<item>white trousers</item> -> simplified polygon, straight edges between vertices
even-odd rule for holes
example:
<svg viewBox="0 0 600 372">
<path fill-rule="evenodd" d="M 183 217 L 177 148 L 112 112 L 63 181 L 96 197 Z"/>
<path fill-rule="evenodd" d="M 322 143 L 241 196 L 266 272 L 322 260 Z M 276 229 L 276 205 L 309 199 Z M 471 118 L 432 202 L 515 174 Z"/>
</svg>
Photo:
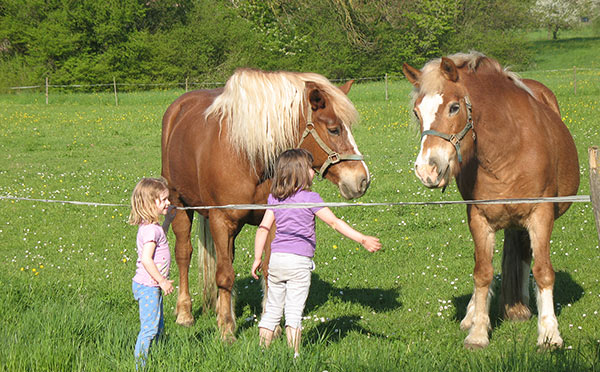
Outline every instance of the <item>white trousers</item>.
<svg viewBox="0 0 600 372">
<path fill-rule="evenodd" d="M 279 324 L 283 313 L 285 313 L 285 325 L 294 328 L 301 327 L 302 315 L 308 295 L 311 281 L 311 272 L 314 268 L 314 263 L 311 257 L 302 256 L 288 253 L 272 253 L 270 259 L 269 265 L 267 297 L 263 314 L 259 323 L 258 327 L 274 330 Z"/>
</svg>

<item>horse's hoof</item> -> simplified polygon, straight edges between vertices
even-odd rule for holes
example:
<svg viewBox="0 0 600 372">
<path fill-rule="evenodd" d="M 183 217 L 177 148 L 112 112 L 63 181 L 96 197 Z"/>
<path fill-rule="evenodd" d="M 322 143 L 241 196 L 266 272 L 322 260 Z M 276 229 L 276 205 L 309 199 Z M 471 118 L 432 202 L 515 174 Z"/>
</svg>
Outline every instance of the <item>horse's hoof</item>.
<svg viewBox="0 0 600 372">
<path fill-rule="evenodd" d="M 189 327 L 193 326 L 194 322 L 194 320 L 193 316 L 189 315 L 190 314 L 179 313 L 177 317 L 176 322 L 177 324 L 182 326 Z"/>
<path fill-rule="evenodd" d="M 231 333 L 228 332 L 221 335 L 221 337 L 223 342 L 229 345 L 233 344 L 236 340 L 236 337 Z"/>
<path fill-rule="evenodd" d="M 489 344 L 489 339 L 487 338 L 480 338 L 467 336 L 464 341 L 464 347 L 469 350 L 477 350 L 486 348 Z"/>
<path fill-rule="evenodd" d="M 514 321 L 521 322 L 529 320 L 531 316 L 531 312 L 527 305 L 521 304 L 517 304 L 512 306 L 505 305 L 505 318 Z"/>
<path fill-rule="evenodd" d="M 563 341 L 561 337 L 556 335 L 552 338 L 547 338 L 549 337 L 542 338 L 538 338 L 537 346 L 540 351 L 544 351 L 548 350 L 549 351 L 558 349 L 563 347 Z"/>
</svg>

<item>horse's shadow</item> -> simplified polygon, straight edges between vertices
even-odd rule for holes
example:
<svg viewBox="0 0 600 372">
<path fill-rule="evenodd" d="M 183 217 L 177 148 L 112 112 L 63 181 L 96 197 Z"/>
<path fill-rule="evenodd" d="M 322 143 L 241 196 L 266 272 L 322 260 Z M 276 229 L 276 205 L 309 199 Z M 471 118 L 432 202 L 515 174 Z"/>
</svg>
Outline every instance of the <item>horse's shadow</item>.
<svg viewBox="0 0 600 372">
<path fill-rule="evenodd" d="M 358 288 L 342 287 L 336 287 L 329 282 L 321 279 L 318 274 L 313 273 L 310 290 L 305 309 L 304 314 L 310 313 L 332 299 L 342 302 L 358 304 L 370 311 L 381 312 L 401 308 L 402 304 L 398 301 L 399 295 L 399 289 Z M 261 284 L 249 276 L 236 282 L 236 290 L 237 294 L 235 308 L 236 317 L 248 312 L 247 305 L 252 313 L 258 316 L 262 313 L 262 302 L 263 296 Z M 338 340 L 342 338 L 350 331 L 354 330 L 364 333 L 368 332 L 358 325 L 359 317 L 355 316 L 343 316 L 323 321 L 306 335 L 307 338 L 317 340 L 322 338 L 326 333 L 328 338 Z M 243 330 L 253 326 L 255 322 L 245 321 L 238 324 L 238 330 Z M 376 337 L 379 335 L 371 334 Z"/>
<path fill-rule="evenodd" d="M 562 271 L 555 272 L 554 299 L 556 317 L 560 316 L 562 305 L 577 302 L 582 296 L 583 288 L 573 280 L 570 274 Z M 503 320 L 503 316 L 501 306 L 499 299 L 500 295 L 500 281 L 494 280 L 492 288 L 494 294 L 490 306 L 490 321 L 493 329 L 500 325 Z M 452 300 L 456 310 L 454 320 L 460 323 L 466 314 L 466 309 L 472 294 L 468 294 L 462 296 L 456 297 Z M 536 295 L 532 285 L 530 288 L 530 302 L 529 306 L 533 314 L 537 314 Z M 534 278 L 530 278 L 530 283 L 534 282 Z"/>
</svg>

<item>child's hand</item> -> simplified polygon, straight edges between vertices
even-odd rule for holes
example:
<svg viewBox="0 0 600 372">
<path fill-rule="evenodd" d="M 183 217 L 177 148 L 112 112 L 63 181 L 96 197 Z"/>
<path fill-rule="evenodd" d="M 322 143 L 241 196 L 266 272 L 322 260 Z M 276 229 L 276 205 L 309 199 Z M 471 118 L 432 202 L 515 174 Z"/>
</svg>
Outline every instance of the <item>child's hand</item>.
<svg viewBox="0 0 600 372">
<path fill-rule="evenodd" d="M 380 248 L 381 250 L 381 244 L 378 238 L 371 236 L 365 236 L 361 242 L 361 243 L 365 249 L 366 249 L 370 252 L 374 252 L 379 250 Z"/>
<path fill-rule="evenodd" d="M 254 260 L 251 271 L 251 275 L 256 279 L 258 279 L 259 278 L 257 274 L 257 273 L 259 270 L 262 262 L 260 258 Z"/>
<path fill-rule="evenodd" d="M 161 288 L 165 294 L 166 295 L 168 295 L 174 291 L 173 282 L 173 280 L 169 280 L 165 278 L 159 282 L 160 289 Z"/>
</svg>

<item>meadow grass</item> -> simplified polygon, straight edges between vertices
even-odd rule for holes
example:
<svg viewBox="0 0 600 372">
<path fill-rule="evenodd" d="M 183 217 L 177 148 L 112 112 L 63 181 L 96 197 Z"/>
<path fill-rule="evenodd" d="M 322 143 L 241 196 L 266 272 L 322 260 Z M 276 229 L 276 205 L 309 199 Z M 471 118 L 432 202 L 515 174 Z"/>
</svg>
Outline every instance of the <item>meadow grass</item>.
<svg viewBox="0 0 600 372">
<path fill-rule="evenodd" d="M 361 231 L 381 237 L 384 249 L 372 254 L 318 222 L 317 227 L 318 244 L 312 286 L 305 313 L 301 358 L 294 359 L 283 338 L 275 341 L 271 349 L 263 351 L 258 347 L 256 323 L 261 311 L 261 285 L 250 277 L 255 227 L 245 226 L 235 244 L 237 341 L 231 345 L 220 342 L 214 312 L 202 313 L 196 273 L 191 275 L 195 324 L 188 329 L 176 325 L 173 313 L 176 295 L 165 297 L 166 337 L 151 349 L 150 371 L 214 370 L 223 371 L 271 370 L 284 371 L 561 371 L 600 370 L 600 284 L 595 268 L 600 256 L 591 203 L 577 203 L 555 223 L 551 244 L 553 265 L 556 272 L 555 307 L 566 348 L 541 353 L 536 349 L 537 315 L 522 323 L 503 322 L 495 298 L 493 302 L 491 344 L 486 350 L 468 351 L 461 346 L 466 333 L 458 328 L 472 291 L 473 243 L 466 225 L 465 206 L 404 206 L 335 208 L 334 212 Z M 133 370 L 133 349 L 139 324 L 137 306 L 131 295 L 131 281 L 135 268 L 135 228 L 126 224 L 129 207 L 95 207 L 0 199 L 0 371 L 84 371 Z M 111 93 L 77 94 L 53 93 L 47 106 L 42 94 L 0 95 L 0 195 L 32 198 L 127 204 L 133 187 L 140 177 L 160 175 L 160 130 L 162 113 L 181 91 L 120 94 L 118 108 Z M 418 150 L 418 135 L 413 123 L 409 93 L 411 88 L 404 80 L 391 80 L 386 101 L 383 82 L 354 85 L 349 95 L 361 115 L 361 123 L 353 131 L 373 177 L 369 192 L 355 203 L 445 200 L 461 200 L 454 183 L 443 193 L 423 187 L 413 174 L 412 165 Z M 600 144 L 598 109 L 600 74 L 593 71 L 579 78 L 577 92 L 574 96 L 571 72 L 533 71 L 520 74 L 543 81 L 557 94 L 564 120 L 574 136 L 580 158 L 581 184 L 579 195 L 589 195 L 588 147 Z M 343 201 L 335 187 L 325 181 L 313 185 L 326 201 Z M 494 267 L 499 274 L 502 234 L 498 233 Z M 172 279 L 178 279 L 178 268 L 173 264 Z M 198 272 L 194 254 L 191 272 Z"/>
</svg>

